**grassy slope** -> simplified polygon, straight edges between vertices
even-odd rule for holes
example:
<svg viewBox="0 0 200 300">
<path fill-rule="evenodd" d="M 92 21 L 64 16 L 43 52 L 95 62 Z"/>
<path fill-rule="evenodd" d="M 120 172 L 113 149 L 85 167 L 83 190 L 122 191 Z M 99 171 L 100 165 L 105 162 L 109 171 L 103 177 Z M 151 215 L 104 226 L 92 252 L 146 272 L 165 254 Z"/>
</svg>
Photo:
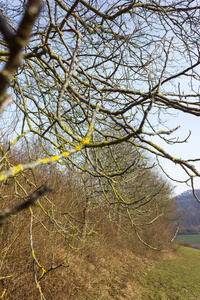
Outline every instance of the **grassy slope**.
<svg viewBox="0 0 200 300">
<path fill-rule="evenodd" d="M 68 281 L 70 276 L 77 278 L 76 289 L 69 293 L 68 297 L 64 291 L 64 299 L 69 299 L 90 300 L 97 299 L 122 300 L 126 299 L 131 300 L 144 300 L 148 299 L 173 300 L 178 299 L 183 300 L 200 299 L 200 286 L 199 282 L 200 274 L 200 250 L 180 246 L 176 252 L 163 255 L 158 253 L 157 260 L 155 255 L 144 258 L 133 254 L 129 251 L 114 251 L 105 258 L 94 255 L 80 259 L 75 258 L 71 260 L 68 276 Z M 69 291 L 69 282 L 65 281 Z"/>
<path fill-rule="evenodd" d="M 100 247 L 96 247 L 92 244 L 88 244 L 80 253 L 71 253 L 67 260 L 68 268 L 61 268 L 48 273 L 40 283 L 46 299 L 67 300 L 108 300 L 135 300 L 158 299 L 162 300 L 169 299 L 178 299 L 183 300 L 200 299 L 200 250 L 196 250 L 188 247 L 179 247 L 176 253 L 165 254 L 148 249 L 141 244 L 136 242 L 132 244 L 133 249 L 129 250 L 118 245 L 117 241 L 114 239 L 108 243 L 105 241 Z M 12 277 L 4 281 L 0 281 L 0 297 L 6 288 L 5 299 L 33 300 L 40 299 L 39 293 L 33 280 L 32 265 L 32 260 L 30 257 L 28 238 L 24 243 L 24 232 L 30 228 L 26 226 L 18 240 L 16 240 L 14 249 L 7 250 L 6 260 L 3 261 L 0 277 L 12 274 Z M 58 244 L 55 264 L 60 263 L 66 255 L 66 251 L 62 244 Z M 43 244 L 43 248 L 39 247 L 35 250 L 40 252 L 40 261 L 47 253 L 49 244 Z M 16 261 L 16 250 L 20 247 L 21 251 L 18 251 L 18 258 Z M 37 270 L 40 275 L 42 270 Z M 46 267 L 50 268 L 46 261 Z M 2 258 L 0 254 L 0 264 Z"/>
<path fill-rule="evenodd" d="M 181 246 L 177 251 L 177 255 L 173 259 L 169 259 L 159 263 L 156 267 L 151 269 L 148 273 L 146 277 L 141 280 L 141 283 L 144 289 L 144 291 L 139 299 L 158 299 L 162 300 L 169 299 L 178 299 L 185 300 L 196 299 L 200 299 L 200 284 L 199 280 L 200 276 L 200 250 L 190 248 Z"/>
</svg>

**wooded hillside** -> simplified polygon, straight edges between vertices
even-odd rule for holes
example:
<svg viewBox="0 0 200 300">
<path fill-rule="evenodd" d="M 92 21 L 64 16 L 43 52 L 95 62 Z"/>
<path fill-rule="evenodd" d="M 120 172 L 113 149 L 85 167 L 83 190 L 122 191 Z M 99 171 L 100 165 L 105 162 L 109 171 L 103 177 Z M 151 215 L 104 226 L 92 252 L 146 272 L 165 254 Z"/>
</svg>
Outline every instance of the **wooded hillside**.
<svg viewBox="0 0 200 300">
<path fill-rule="evenodd" d="M 200 205 L 197 201 L 194 195 L 192 190 L 188 190 L 188 191 L 182 193 L 176 197 L 176 200 L 178 204 L 178 212 L 182 212 L 181 225 L 182 223 L 181 231 L 179 232 L 192 233 L 199 233 L 200 231 Z M 200 197 L 200 189 L 199 191 L 198 189 L 194 191 L 198 198 Z"/>
</svg>

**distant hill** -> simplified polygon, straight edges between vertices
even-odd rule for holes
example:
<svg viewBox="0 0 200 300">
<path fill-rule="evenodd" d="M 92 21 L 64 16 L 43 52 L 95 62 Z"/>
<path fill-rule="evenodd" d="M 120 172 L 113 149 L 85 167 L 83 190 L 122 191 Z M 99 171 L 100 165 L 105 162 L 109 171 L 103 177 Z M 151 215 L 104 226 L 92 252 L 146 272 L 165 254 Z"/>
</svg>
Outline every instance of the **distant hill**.
<svg viewBox="0 0 200 300">
<path fill-rule="evenodd" d="M 183 232 L 188 233 L 199 233 L 200 231 L 200 204 L 196 199 L 193 194 L 192 190 L 188 190 L 188 191 L 182 193 L 176 197 L 177 205 L 178 203 L 178 212 L 183 212 L 183 217 L 181 218 L 183 226 Z M 199 199 L 200 199 L 200 189 L 198 189 L 194 191 Z"/>
</svg>

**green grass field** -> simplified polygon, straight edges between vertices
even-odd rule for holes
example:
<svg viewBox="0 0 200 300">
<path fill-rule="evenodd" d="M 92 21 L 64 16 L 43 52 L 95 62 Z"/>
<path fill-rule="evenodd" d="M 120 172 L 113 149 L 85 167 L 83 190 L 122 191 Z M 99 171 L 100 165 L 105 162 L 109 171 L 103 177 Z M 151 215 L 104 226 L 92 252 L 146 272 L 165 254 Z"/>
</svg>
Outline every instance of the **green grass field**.
<svg viewBox="0 0 200 300">
<path fill-rule="evenodd" d="M 177 250 L 177 254 L 173 258 L 165 260 L 158 264 L 156 267 L 149 270 L 147 276 L 143 278 L 141 283 L 144 289 L 140 299 L 161 299 L 159 300 L 176 299 L 186 300 L 195 299 L 200 299 L 200 250 L 198 250 L 186 247 L 180 246 Z"/>
<path fill-rule="evenodd" d="M 177 238 L 177 240 L 181 242 L 192 243 L 200 243 L 200 234 L 186 234 L 182 235 L 179 235 Z"/>
</svg>

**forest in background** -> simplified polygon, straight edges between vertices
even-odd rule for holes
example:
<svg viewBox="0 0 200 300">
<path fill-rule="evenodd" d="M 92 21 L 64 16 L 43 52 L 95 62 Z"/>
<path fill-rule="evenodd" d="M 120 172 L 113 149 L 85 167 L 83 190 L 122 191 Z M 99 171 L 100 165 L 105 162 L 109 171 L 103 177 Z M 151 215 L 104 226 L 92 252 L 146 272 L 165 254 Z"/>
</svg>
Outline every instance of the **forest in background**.
<svg viewBox="0 0 200 300">
<path fill-rule="evenodd" d="M 182 193 L 176 197 L 177 204 L 178 206 L 177 208 L 180 213 L 182 212 L 181 225 L 182 223 L 181 231 L 179 232 L 187 234 L 199 233 L 200 231 L 200 221 L 199 217 L 200 211 L 200 206 L 198 202 L 197 202 L 192 190 L 188 190 L 188 191 Z M 200 190 L 196 189 L 195 191 L 195 195 L 200 196 Z"/>
</svg>

